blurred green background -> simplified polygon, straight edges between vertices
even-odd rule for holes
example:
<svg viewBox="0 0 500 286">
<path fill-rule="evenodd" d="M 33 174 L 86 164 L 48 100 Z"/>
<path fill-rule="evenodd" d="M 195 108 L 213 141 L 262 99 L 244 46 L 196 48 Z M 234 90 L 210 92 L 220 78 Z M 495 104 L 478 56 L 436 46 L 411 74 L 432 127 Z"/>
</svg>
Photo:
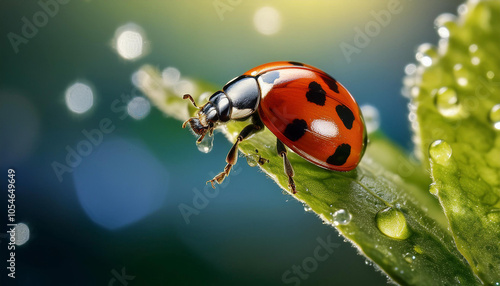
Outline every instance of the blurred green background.
<svg viewBox="0 0 500 286">
<path fill-rule="evenodd" d="M 170 1 L 111 1 L 49 0 L 32 1 L 2 0 L 1 4 L 0 48 L 0 162 L 4 203 L 0 203 L 2 221 L 0 238 L 2 285 L 367 285 L 386 285 L 386 278 L 367 263 L 337 232 L 280 190 L 273 182 L 241 158 L 229 179 L 214 192 L 204 182 L 222 169 L 230 143 L 218 133 L 212 153 L 203 154 L 196 149 L 194 136 L 177 121 L 166 117 L 148 102 L 133 85 L 134 73 L 145 63 L 164 71 L 165 81 L 181 93 L 189 91 L 200 92 L 188 78 L 201 79 L 222 87 L 227 81 L 253 67 L 270 61 L 289 60 L 303 62 L 325 70 L 347 87 L 361 105 L 368 104 L 378 108 L 382 131 L 408 150 L 412 149 L 407 118 L 407 100 L 401 96 L 402 79 L 406 64 L 414 62 L 415 49 L 421 42 L 437 43 L 438 37 L 433 26 L 434 19 L 444 12 L 455 13 L 460 1 L 363 0 L 347 1 L 253 1 L 248 0 Z M 7 168 L 16 170 L 16 218 L 30 229 L 30 240 L 16 248 L 16 280 L 8 279 L 4 273 L 8 242 L 4 230 L 7 223 Z M 311 262 L 320 240 L 338 243 L 325 261 Z M 187 206 L 196 210 L 187 218 L 180 212 Z M 213 196 L 204 200 L 198 193 L 209 190 Z M 351 46 L 353 53 L 347 56 L 343 48 Z M 295 266 L 301 266 L 303 274 L 293 273 Z"/>
</svg>

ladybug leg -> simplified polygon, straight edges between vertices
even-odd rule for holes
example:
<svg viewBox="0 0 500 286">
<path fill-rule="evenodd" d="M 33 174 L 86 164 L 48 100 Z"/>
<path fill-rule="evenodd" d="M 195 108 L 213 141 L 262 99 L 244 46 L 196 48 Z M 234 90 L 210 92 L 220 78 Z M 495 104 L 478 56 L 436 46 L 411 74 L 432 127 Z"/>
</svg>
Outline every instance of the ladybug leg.
<svg viewBox="0 0 500 286">
<path fill-rule="evenodd" d="M 295 184 L 293 179 L 294 173 L 293 167 L 288 159 L 287 154 L 287 150 L 284 144 L 278 139 L 277 140 L 277 151 L 279 155 L 283 158 L 284 168 L 285 173 L 288 177 L 288 185 L 292 193 L 295 194 L 297 193 Z"/>
<path fill-rule="evenodd" d="M 260 119 L 257 115 L 252 118 L 253 123 L 245 127 L 239 134 L 236 141 L 233 145 L 228 154 L 226 158 L 227 165 L 225 166 L 224 171 L 215 176 L 215 177 L 206 183 L 210 182 L 213 188 L 215 188 L 214 182 L 221 184 L 225 178 L 225 177 L 229 175 L 232 166 L 236 164 L 238 156 L 238 147 L 239 143 L 246 139 L 255 133 L 263 129 L 263 124 Z"/>
</svg>

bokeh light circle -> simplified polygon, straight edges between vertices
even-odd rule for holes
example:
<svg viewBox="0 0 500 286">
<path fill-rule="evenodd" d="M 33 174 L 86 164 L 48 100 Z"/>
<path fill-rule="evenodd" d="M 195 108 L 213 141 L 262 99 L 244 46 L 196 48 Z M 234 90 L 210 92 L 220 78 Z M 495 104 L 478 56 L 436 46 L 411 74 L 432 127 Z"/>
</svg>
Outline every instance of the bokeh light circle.
<svg viewBox="0 0 500 286">
<path fill-rule="evenodd" d="M 30 235 L 30 230 L 28 226 L 24 223 L 17 223 L 16 227 L 15 228 L 15 237 L 16 239 L 15 244 L 18 246 L 20 246 L 24 244 L 29 241 Z"/>
<path fill-rule="evenodd" d="M 148 48 L 145 33 L 141 27 L 133 23 L 129 23 L 118 28 L 115 33 L 115 37 L 113 41 L 113 44 L 118 54 L 123 58 L 127 60 L 133 60 L 137 59 L 146 54 Z"/>
<path fill-rule="evenodd" d="M 278 10 L 274 8 L 269 6 L 265 6 L 256 11 L 253 21 L 255 27 L 258 32 L 264 35 L 271 35 L 275 34 L 280 31 L 282 24 L 281 16 Z"/>
<path fill-rule="evenodd" d="M 151 107 L 150 102 L 145 98 L 141 96 L 137 96 L 132 99 L 127 105 L 127 111 L 130 116 L 135 119 L 139 120 L 144 118 L 149 114 Z"/>
<path fill-rule="evenodd" d="M 67 107 L 73 112 L 80 114 L 84 113 L 90 109 L 93 105 L 94 101 L 94 94 L 91 87 L 84 83 L 80 82 L 76 82 L 69 87 L 68 88 L 65 93 L 65 99 Z"/>
</svg>

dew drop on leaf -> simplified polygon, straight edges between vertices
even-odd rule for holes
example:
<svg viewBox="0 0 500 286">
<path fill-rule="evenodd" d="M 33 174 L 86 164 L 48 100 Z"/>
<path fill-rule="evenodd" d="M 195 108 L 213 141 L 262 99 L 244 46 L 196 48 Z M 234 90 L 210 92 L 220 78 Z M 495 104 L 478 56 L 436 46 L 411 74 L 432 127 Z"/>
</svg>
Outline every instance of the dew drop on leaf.
<svg viewBox="0 0 500 286">
<path fill-rule="evenodd" d="M 435 140 L 430 146 L 429 150 L 429 154 L 432 160 L 441 165 L 446 165 L 452 154 L 452 149 L 450 145 L 445 141 L 441 140 Z"/>
<path fill-rule="evenodd" d="M 352 216 L 348 211 L 344 209 L 339 209 L 341 210 L 338 210 L 332 214 L 333 223 L 335 226 L 340 225 L 348 225 L 352 218 Z"/>
<path fill-rule="evenodd" d="M 500 130 L 500 104 L 496 104 L 496 105 L 492 107 L 489 113 L 488 118 L 494 129 L 499 130 Z"/>
<path fill-rule="evenodd" d="M 453 68 L 453 73 L 455 77 L 455 79 L 458 84 L 459 85 L 463 87 L 467 86 L 469 82 L 469 79 L 470 75 L 466 68 L 464 68 L 462 64 L 456 64 Z"/>
<path fill-rule="evenodd" d="M 475 56 L 471 58 L 471 63 L 474 65 L 479 65 L 481 61 L 479 57 Z"/>
<path fill-rule="evenodd" d="M 435 185 L 434 183 L 430 185 L 429 190 L 430 193 L 435 196 L 438 196 L 439 190 L 437 186 L 436 187 L 436 183 Z"/>
<path fill-rule="evenodd" d="M 440 15 L 439 15 L 436 19 L 434 23 L 438 33 L 441 38 L 449 38 L 450 34 L 450 32 L 449 27 L 455 24 L 456 16 L 449 13 L 445 13 Z"/>
<path fill-rule="evenodd" d="M 415 64 L 411 63 L 409 64 L 407 64 L 404 69 L 406 75 L 410 75 L 408 76 L 414 75 L 417 70 L 417 66 Z"/>
<path fill-rule="evenodd" d="M 431 66 L 436 59 L 437 57 L 437 52 L 435 49 L 431 44 L 426 43 L 421 45 L 417 48 L 416 56 L 415 54 L 415 56 L 416 60 L 424 66 L 427 67 Z"/>
<path fill-rule="evenodd" d="M 461 105 L 460 105 L 456 91 L 454 89 L 443 87 L 438 90 L 434 100 L 436 107 L 441 115 L 445 117 L 456 117 L 459 113 L 461 109 Z"/>
<path fill-rule="evenodd" d="M 250 167 L 254 167 L 258 165 L 259 155 L 255 154 L 251 154 L 247 156 L 246 157 L 247 162 Z"/>
<path fill-rule="evenodd" d="M 378 212 L 376 216 L 376 223 L 379 230 L 385 235 L 392 238 L 397 239 L 404 239 L 408 238 L 411 234 L 410 230 L 408 226 L 405 218 L 402 212 L 392 207 L 388 207 Z"/>
<path fill-rule="evenodd" d="M 407 262 L 411 264 L 416 258 L 416 256 L 411 253 L 407 253 L 403 255 L 403 257 L 405 260 Z"/>
<path fill-rule="evenodd" d="M 198 150 L 203 153 L 209 153 L 212 149 L 214 136 L 212 136 L 206 135 L 203 140 L 198 144 L 197 145 Z"/>
<path fill-rule="evenodd" d="M 488 71 L 486 74 L 487 78 L 491 80 L 492 79 L 494 78 L 495 74 L 493 71 Z"/>
<path fill-rule="evenodd" d="M 478 49 L 478 46 L 475 44 L 471 44 L 469 47 L 469 52 L 472 53 L 476 53 Z"/>
<path fill-rule="evenodd" d="M 468 9 L 467 5 L 465 4 L 461 4 L 458 8 L 457 10 L 459 15 L 465 15 L 467 13 Z"/>
</svg>

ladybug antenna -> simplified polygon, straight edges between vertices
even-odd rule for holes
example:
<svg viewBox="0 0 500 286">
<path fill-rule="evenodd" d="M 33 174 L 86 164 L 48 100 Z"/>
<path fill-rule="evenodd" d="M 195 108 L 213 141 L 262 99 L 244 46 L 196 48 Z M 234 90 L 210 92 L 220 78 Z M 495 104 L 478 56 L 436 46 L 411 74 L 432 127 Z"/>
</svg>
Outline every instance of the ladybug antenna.
<svg viewBox="0 0 500 286">
<path fill-rule="evenodd" d="M 189 119 L 183 122 L 182 127 L 183 128 L 185 128 L 188 123 L 190 123 L 190 121 L 191 121 L 195 118 L 189 118 Z"/>
<path fill-rule="evenodd" d="M 197 108 L 199 108 L 196 103 L 192 96 L 189 94 L 185 94 L 183 97 L 183 99 L 189 99 L 193 105 Z"/>
</svg>

